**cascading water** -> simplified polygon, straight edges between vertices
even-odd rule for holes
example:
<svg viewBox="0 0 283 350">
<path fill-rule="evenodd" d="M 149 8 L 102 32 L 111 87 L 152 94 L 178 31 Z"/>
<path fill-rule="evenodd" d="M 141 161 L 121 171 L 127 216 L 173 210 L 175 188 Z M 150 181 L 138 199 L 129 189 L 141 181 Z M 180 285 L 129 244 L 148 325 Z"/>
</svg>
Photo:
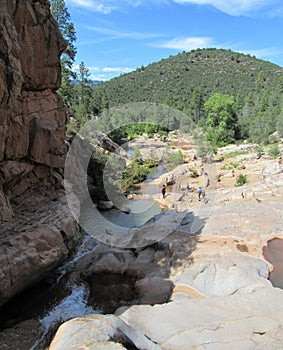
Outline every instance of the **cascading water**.
<svg viewBox="0 0 283 350">
<path fill-rule="evenodd" d="M 70 276 L 76 265 L 81 259 L 86 258 L 89 254 L 93 254 L 99 245 L 91 236 L 85 235 L 83 242 L 76 254 L 56 271 L 52 276 L 48 277 L 48 282 L 44 281 L 17 296 L 11 300 L 1 308 L 1 329 L 3 330 L 8 327 L 12 327 L 28 319 L 37 319 L 42 326 L 43 331 L 39 336 L 37 340 L 30 350 L 39 350 L 43 349 L 45 344 L 50 341 L 52 336 L 60 324 L 72 318 L 82 316 L 93 313 L 102 313 L 99 309 L 88 305 L 90 290 L 90 286 L 82 280 L 77 281 L 67 278 Z M 1 332 L 0 334 L 0 346 L 1 344 Z"/>
</svg>

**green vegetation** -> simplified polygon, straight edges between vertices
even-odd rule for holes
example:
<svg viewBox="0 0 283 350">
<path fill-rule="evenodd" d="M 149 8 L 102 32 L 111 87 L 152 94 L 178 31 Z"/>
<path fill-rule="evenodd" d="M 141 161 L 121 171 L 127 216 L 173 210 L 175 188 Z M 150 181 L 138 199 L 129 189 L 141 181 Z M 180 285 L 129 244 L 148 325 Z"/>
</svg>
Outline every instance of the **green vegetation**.
<svg viewBox="0 0 283 350">
<path fill-rule="evenodd" d="M 198 173 L 197 169 L 193 169 L 195 168 L 191 169 L 190 170 L 190 177 L 195 178 L 199 177 L 199 173 Z"/>
<path fill-rule="evenodd" d="M 66 40 L 67 46 L 61 56 L 61 76 L 62 74 L 61 86 L 59 90 L 59 93 L 62 97 L 65 103 L 68 117 L 71 113 L 72 101 L 73 94 L 75 93 L 74 86 L 72 82 L 76 77 L 76 73 L 74 72 L 72 67 L 74 62 L 77 51 L 75 46 L 76 38 L 76 34 L 74 25 L 71 20 L 71 17 L 69 13 L 64 0 L 50 0 L 50 5 L 51 12 L 54 18 L 57 22 L 60 30 L 64 39 Z"/>
<path fill-rule="evenodd" d="M 76 54 L 75 42 L 76 38 L 76 33 L 64 0 L 50 0 L 51 11 L 67 43 L 67 47 L 61 57 L 62 75 L 62 84 L 59 92 L 63 99 L 67 108 L 68 124 L 68 129 L 71 133 L 76 131 L 87 121 L 93 117 L 97 116 L 111 108 L 139 102 L 168 106 L 162 110 L 152 110 L 150 104 L 148 110 L 144 104 L 138 113 L 128 110 L 128 122 L 138 122 L 149 123 L 162 126 L 159 131 L 166 132 L 166 128 L 193 132 L 193 124 L 203 128 L 205 133 L 205 137 L 215 153 L 217 148 L 242 139 L 268 144 L 270 135 L 277 130 L 283 136 L 283 103 L 282 99 L 283 83 L 283 69 L 277 65 L 229 50 L 211 48 L 193 50 L 189 52 L 184 52 L 144 67 L 139 68 L 135 71 L 96 85 L 89 79 L 90 74 L 88 69 L 82 61 L 77 72 L 73 72 L 73 65 Z M 109 115 L 109 130 L 113 130 L 119 119 L 119 110 Z M 145 131 L 150 137 L 157 131 L 153 129 Z M 128 137 L 134 137 L 135 130 L 128 130 Z M 177 113 L 173 110 L 182 112 Z"/>
<path fill-rule="evenodd" d="M 279 150 L 279 146 L 278 143 L 273 143 L 269 145 L 268 144 L 267 151 L 268 155 L 272 158 L 277 158 L 280 154 Z"/>
<path fill-rule="evenodd" d="M 170 151 L 170 149 L 168 148 L 162 158 L 162 162 L 165 164 L 168 169 L 172 169 L 179 165 L 183 164 L 184 163 L 184 159 L 183 155 L 181 151 L 173 152 L 175 151 Z"/>
<path fill-rule="evenodd" d="M 212 48 L 208 49 L 199 49 L 185 52 L 139 68 L 134 72 L 97 84 L 90 80 L 90 72 L 82 61 L 77 72 L 73 71 L 73 65 L 76 54 L 76 33 L 64 0 L 50 0 L 51 10 L 67 43 L 67 47 L 61 57 L 62 75 L 62 84 L 59 92 L 66 104 L 69 134 L 74 133 L 86 122 L 92 118 L 103 116 L 102 129 L 115 130 L 123 113 L 123 125 L 141 122 L 147 124 L 148 130 L 143 130 L 150 136 L 157 132 L 165 134 L 168 130 L 180 129 L 186 132 L 193 132 L 196 127 L 204 129 L 204 137 L 199 150 L 203 157 L 212 157 L 205 142 L 209 142 L 211 148 L 215 154 L 218 147 L 244 139 L 254 142 L 265 144 L 270 142 L 270 135 L 276 131 L 283 137 L 283 69 L 275 64 L 229 50 Z M 123 135 L 116 135 L 114 131 L 112 137 L 121 140 L 135 137 L 138 132 L 130 127 Z M 159 125 L 159 131 L 148 124 Z M 127 106 L 135 104 L 134 108 Z"/>
<path fill-rule="evenodd" d="M 237 168 L 239 165 L 239 163 L 235 163 L 231 162 L 228 164 L 226 164 L 221 167 L 221 170 L 231 170 Z"/>
<path fill-rule="evenodd" d="M 247 176 L 243 174 L 241 174 L 237 177 L 235 186 L 238 187 L 242 186 L 247 183 L 248 183 Z"/>
<path fill-rule="evenodd" d="M 124 192 L 128 192 L 135 188 L 134 185 L 140 183 L 145 180 L 150 173 L 150 169 L 153 167 L 158 165 L 157 163 L 152 160 L 146 160 L 146 161 L 139 159 L 134 159 L 131 163 L 124 171 L 122 175 L 121 185 L 122 189 Z"/>
<path fill-rule="evenodd" d="M 200 130 L 195 130 L 193 134 L 194 142 L 197 146 L 197 157 L 201 158 L 204 162 L 212 162 L 215 153 L 216 154 L 217 152 L 217 148 L 215 147 L 211 147 L 211 146 L 206 138 L 204 133 L 199 131 Z"/>
<path fill-rule="evenodd" d="M 108 107 L 114 107 L 129 103 L 148 102 L 167 105 L 183 113 L 176 116 L 173 124 L 175 128 L 180 128 L 184 131 L 193 131 L 191 120 L 196 125 L 203 127 L 207 138 L 215 152 L 218 147 L 243 139 L 248 139 L 254 142 L 268 142 L 269 135 L 277 130 L 283 133 L 283 103 L 282 99 L 283 79 L 283 69 L 277 65 L 246 55 L 227 50 L 210 48 L 212 49 L 200 49 L 182 53 L 138 69 L 133 72 L 96 85 L 93 90 L 93 96 L 96 100 L 95 108 L 100 111 L 104 111 L 105 100 Z M 157 125 L 161 118 L 156 115 L 151 118 Z"/>
<path fill-rule="evenodd" d="M 219 174 L 217 174 L 216 179 L 217 182 L 221 182 L 221 175 Z"/>
<path fill-rule="evenodd" d="M 224 154 L 222 157 L 223 161 L 225 159 L 233 158 L 236 157 L 240 155 L 247 154 L 247 151 L 243 150 L 237 150 L 239 151 L 235 151 Z"/>
<path fill-rule="evenodd" d="M 264 148 L 261 146 L 257 146 L 255 150 L 257 155 L 257 158 L 260 159 L 264 153 Z"/>
<path fill-rule="evenodd" d="M 148 123 L 134 123 L 126 125 L 125 125 L 111 131 L 108 135 L 113 141 L 120 145 L 121 145 L 128 141 L 132 140 L 141 135 L 146 134 L 148 138 L 149 137 L 153 137 L 155 133 L 156 134 L 157 134 L 161 137 L 168 135 L 168 129 L 165 129 L 160 126 Z"/>
<path fill-rule="evenodd" d="M 77 77 L 70 85 L 70 74 L 67 85 L 63 74 L 61 93 L 68 108 L 68 130 L 75 133 L 85 122 L 93 117 L 102 119 L 102 131 L 109 130 L 114 140 L 129 140 L 144 131 L 151 137 L 157 132 L 165 136 L 168 130 L 180 129 L 185 132 L 193 132 L 196 127 L 204 130 L 204 139 L 201 144 L 200 151 L 204 157 L 211 157 L 211 150 L 216 153 L 218 147 L 244 139 L 254 142 L 268 143 L 270 134 L 277 130 L 283 135 L 283 103 L 282 99 L 283 81 L 283 69 L 277 65 L 246 55 L 227 50 L 210 48 L 194 50 L 190 52 L 184 52 L 141 68 L 131 73 L 122 75 L 109 81 L 95 84 L 89 79 L 88 68 L 81 62 L 78 72 L 73 74 Z M 140 130 L 130 127 L 126 130 L 113 131 L 122 119 L 124 125 L 134 123 L 142 123 L 147 124 L 146 129 Z M 205 142 L 209 142 L 208 148 Z"/>
<path fill-rule="evenodd" d="M 205 122 L 206 137 L 212 147 L 221 147 L 226 145 L 230 143 L 234 143 L 237 138 L 238 140 L 238 131 L 236 107 L 234 97 L 226 94 L 215 93 L 210 97 L 204 105 L 205 110 L 207 113 L 206 124 Z"/>
</svg>

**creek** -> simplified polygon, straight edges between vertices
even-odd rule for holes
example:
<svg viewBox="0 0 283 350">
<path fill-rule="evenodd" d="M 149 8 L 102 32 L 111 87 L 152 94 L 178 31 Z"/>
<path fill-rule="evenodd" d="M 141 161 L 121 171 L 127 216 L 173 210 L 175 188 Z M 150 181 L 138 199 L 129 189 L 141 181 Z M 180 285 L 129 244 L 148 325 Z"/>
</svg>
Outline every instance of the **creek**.
<svg viewBox="0 0 283 350">
<path fill-rule="evenodd" d="M 37 341 L 31 346 L 26 346 L 25 337 L 31 339 L 31 331 L 34 338 L 36 330 L 21 330 L 22 343 L 20 350 L 45 350 L 60 324 L 72 318 L 94 313 L 112 313 L 120 306 L 131 304 L 135 299 L 134 285 L 135 279 L 130 276 L 98 273 L 87 277 L 85 280 L 81 278 L 72 278 L 72 274 L 78 264 L 89 255 L 94 254 L 100 243 L 87 234 L 85 234 L 83 242 L 74 256 L 73 256 L 59 268 L 36 285 L 24 291 L 10 300 L 0 308 L 0 348 L 4 348 L 1 343 L 2 334 L 11 327 L 16 332 L 25 320 L 37 320 L 40 325 L 40 329 L 36 335 Z M 153 217 L 161 212 L 160 206 L 151 200 L 137 200 L 133 199 L 129 201 L 131 212 L 127 214 L 115 209 L 101 213 L 96 217 L 86 209 L 82 214 L 82 218 L 86 219 L 88 225 L 97 226 L 101 217 L 123 227 L 137 227 L 142 226 Z M 150 175 L 147 182 L 151 182 L 152 176 L 158 176 L 163 169 L 159 168 Z M 13 338 L 8 348 L 10 350 L 18 349 L 13 343 Z M 119 295 L 114 294 L 118 289 Z M 111 289 L 111 285 L 117 287 Z"/>
<path fill-rule="evenodd" d="M 166 171 L 165 166 L 159 165 L 152 169 L 146 180 L 136 186 L 135 194 L 147 197 L 147 199 L 131 199 L 126 202 L 131 212 L 127 213 L 117 209 L 101 212 L 93 211 L 91 207 L 83 208 L 81 212 L 81 224 L 84 234 L 84 239 L 74 256 L 70 257 L 64 264 L 36 285 L 29 288 L 13 298 L 0 308 L 0 348 L 2 348 L 1 341 L 1 335 L 11 328 L 16 334 L 26 320 L 37 320 L 40 326 L 37 335 L 35 329 L 20 330 L 22 341 L 19 346 L 14 344 L 12 339 L 7 349 L 11 350 L 17 349 L 20 345 L 20 350 L 41 350 L 46 349 L 60 324 L 73 318 L 95 313 L 112 313 L 120 306 L 129 305 L 135 301 L 135 294 L 134 285 L 136 280 L 133 276 L 99 273 L 88 276 L 85 280 L 76 277 L 72 278 L 73 272 L 82 260 L 92 255 L 101 243 L 88 234 L 88 228 L 103 226 L 103 219 L 123 228 L 140 227 L 162 212 L 160 206 L 149 197 L 154 194 L 160 193 L 160 187 L 151 184 L 152 180 L 158 177 Z M 31 338 L 36 340 L 31 347 Z"/>
<path fill-rule="evenodd" d="M 63 323 L 73 318 L 80 317 L 90 314 L 100 314 L 113 313 L 118 308 L 122 306 L 134 304 L 137 298 L 137 293 L 135 290 L 136 277 L 125 274 L 105 272 L 93 273 L 87 276 L 82 276 L 84 271 L 80 271 L 77 267 L 84 259 L 89 261 L 101 244 L 88 235 L 85 235 L 83 243 L 75 255 L 63 265 L 36 285 L 24 291 L 10 300 L 0 308 L 0 349 L 17 350 L 46 350 L 59 326 Z M 24 322 L 37 320 L 36 326 L 26 326 Z M 35 339 L 32 343 L 30 339 Z"/>
<path fill-rule="evenodd" d="M 88 236 L 85 236 L 84 241 L 75 255 L 63 265 L 36 285 L 31 287 L 14 297 L 0 308 L 0 349 L 1 347 L 1 332 L 8 328 L 14 327 L 16 329 L 21 327 L 21 323 L 27 320 L 38 320 L 41 326 L 41 328 L 37 335 L 37 340 L 32 347 L 25 347 L 25 338 L 31 337 L 29 332 L 22 331 L 23 343 L 21 350 L 42 350 L 50 342 L 55 330 L 62 323 L 72 318 L 86 315 L 92 313 L 102 313 L 97 307 L 89 303 L 90 289 L 89 285 L 84 281 L 77 281 L 71 284 L 68 279 L 74 266 L 81 259 L 87 254 L 95 251 L 96 246 L 90 246 L 90 240 Z M 12 342 L 8 350 L 17 349 L 12 347 Z"/>
</svg>

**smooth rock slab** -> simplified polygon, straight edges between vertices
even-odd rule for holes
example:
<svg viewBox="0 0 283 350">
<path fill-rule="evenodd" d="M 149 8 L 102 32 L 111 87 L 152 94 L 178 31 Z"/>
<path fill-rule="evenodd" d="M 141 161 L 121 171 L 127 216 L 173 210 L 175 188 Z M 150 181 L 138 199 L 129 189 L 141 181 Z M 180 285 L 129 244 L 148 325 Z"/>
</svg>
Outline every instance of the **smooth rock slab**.
<svg viewBox="0 0 283 350">
<path fill-rule="evenodd" d="M 283 316 L 283 290 L 273 288 L 266 280 L 266 286 L 256 284 L 241 290 L 233 295 L 222 297 L 211 297 L 203 299 L 193 299 L 180 293 L 174 294 L 171 302 L 163 305 L 147 306 L 133 306 L 120 315 L 123 320 L 132 326 L 140 330 L 159 345 L 162 349 L 167 350 L 210 349 L 239 349 L 243 350 L 254 349 L 267 349 L 281 341 Z"/>
<path fill-rule="evenodd" d="M 96 350 L 113 350 L 126 349 L 128 346 L 135 347 L 142 350 L 162 350 L 159 346 L 146 337 L 143 333 L 136 329 L 134 329 L 123 321 L 118 317 L 113 315 L 89 315 L 84 317 L 74 319 L 63 324 L 59 329 L 50 345 L 49 350 L 75 350 L 79 349 Z"/>
<path fill-rule="evenodd" d="M 228 295 L 234 293 L 241 288 L 260 278 L 267 279 L 269 275 L 269 267 L 267 263 L 262 260 L 253 258 L 240 253 L 232 253 L 215 261 L 210 262 L 208 261 L 207 265 L 201 264 L 194 266 L 190 271 L 190 268 L 186 269 L 183 275 L 177 277 L 176 279 L 180 282 L 189 284 L 203 294 L 214 296 Z"/>
</svg>

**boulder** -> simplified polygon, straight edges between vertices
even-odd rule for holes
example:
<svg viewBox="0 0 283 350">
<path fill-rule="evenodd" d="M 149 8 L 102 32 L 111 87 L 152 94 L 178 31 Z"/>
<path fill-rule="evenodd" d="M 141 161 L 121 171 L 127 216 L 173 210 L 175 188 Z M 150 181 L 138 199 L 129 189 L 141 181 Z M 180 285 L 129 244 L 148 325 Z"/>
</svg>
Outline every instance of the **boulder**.
<svg viewBox="0 0 283 350">
<path fill-rule="evenodd" d="M 60 350 L 64 349 L 73 350 L 81 348 L 84 349 L 106 350 L 133 349 L 162 350 L 159 346 L 136 328 L 133 328 L 118 317 L 113 315 L 89 315 L 84 317 L 71 320 L 63 324 L 59 329 L 49 347 L 49 350 Z"/>
<path fill-rule="evenodd" d="M 51 200 L 52 196 L 44 195 L 40 196 L 36 193 L 29 192 L 27 199 L 24 195 L 20 196 L 18 207 L 15 208 L 15 217 L 12 221 L 0 224 L 1 231 L 0 240 L 0 276 L 1 280 L 0 291 L 0 306 L 12 297 L 31 285 L 38 282 L 57 266 L 62 263 L 72 250 L 74 250 L 79 243 L 81 238 L 77 225 L 67 205 L 65 197 L 61 190 L 61 194 L 53 197 L 55 201 Z M 25 211 L 22 207 L 22 203 L 28 206 Z"/>
<path fill-rule="evenodd" d="M 173 288 L 173 284 L 171 281 L 163 279 L 159 277 L 146 277 L 136 282 L 136 290 L 139 295 L 139 299 L 140 303 L 153 305 L 156 304 L 160 304 L 168 302 L 171 296 Z"/>
<path fill-rule="evenodd" d="M 100 200 L 98 203 L 98 204 L 97 208 L 102 211 L 104 211 L 112 209 L 114 206 L 113 202 L 111 201 L 106 201 Z"/>
<path fill-rule="evenodd" d="M 225 256 L 221 259 L 211 263 L 206 266 L 202 266 L 201 271 L 194 276 L 190 284 L 200 292 L 203 294 L 213 296 L 229 295 L 234 293 L 241 288 L 258 279 L 267 279 L 269 275 L 269 267 L 267 263 L 261 260 L 250 257 L 240 253 L 235 253 Z"/>
</svg>

